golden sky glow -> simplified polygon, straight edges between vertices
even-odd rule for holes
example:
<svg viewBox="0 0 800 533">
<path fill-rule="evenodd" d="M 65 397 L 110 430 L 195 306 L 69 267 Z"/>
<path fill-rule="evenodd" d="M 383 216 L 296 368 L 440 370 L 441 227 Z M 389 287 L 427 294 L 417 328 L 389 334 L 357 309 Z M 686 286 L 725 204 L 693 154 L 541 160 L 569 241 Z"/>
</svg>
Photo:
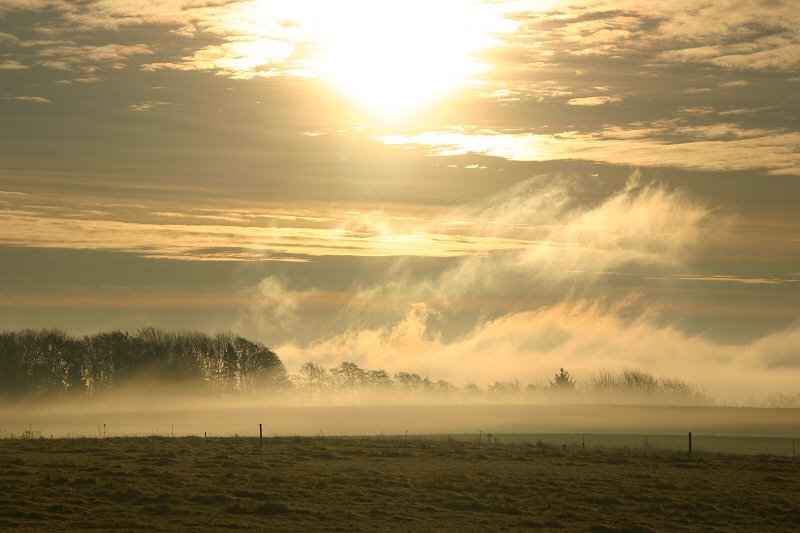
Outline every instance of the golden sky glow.
<svg viewBox="0 0 800 533">
<path fill-rule="evenodd" d="M 319 77 L 358 107 L 379 118 L 396 119 L 403 115 L 421 113 L 421 108 L 440 102 L 454 92 L 476 81 L 479 76 L 493 68 L 477 57 L 478 52 L 500 45 L 494 35 L 512 32 L 518 24 L 504 16 L 503 10 L 497 6 L 471 0 L 410 0 L 402 2 L 347 0 L 334 2 L 270 0 L 247 2 L 220 19 L 220 31 L 230 31 L 233 35 L 223 46 L 203 49 L 188 58 L 193 68 L 225 70 L 240 78 L 276 75 Z"/>
<path fill-rule="evenodd" d="M 728 370 L 718 379 L 746 387 L 748 376 L 800 384 L 800 220 L 800 126 L 800 9 L 788 0 L 337 0 L 0 0 L 0 328 L 57 326 L 78 333 L 152 325 L 182 329 L 230 329 L 273 346 L 285 357 L 337 357 L 369 366 L 377 353 L 388 354 L 375 364 L 448 378 L 442 366 L 426 368 L 427 361 L 456 359 L 465 379 L 547 378 L 562 365 L 581 379 L 598 366 L 640 365 L 655 373 L 700 374 L 725 360 Z M 484 363 L 488 345 L 493 356 L 490 369 Z"/>
<path fill-rule="evenodd" d="M 489 65 L 478 63 L 472 54 L 496 43 L 487 33 L 497 22 L 487 18 L 487 10 L 472 2 L 410 0 L 399 3 L 356 1 L 328 3 L 309 14 L 312 27 L 319 37 L 318 69 L 324 77 L 347 96 L 378 113 L 390 116 L 416 111 L 418 107 L 435 102 L 468 83 L 473 76 L 490 69 Z"/>
</svg>

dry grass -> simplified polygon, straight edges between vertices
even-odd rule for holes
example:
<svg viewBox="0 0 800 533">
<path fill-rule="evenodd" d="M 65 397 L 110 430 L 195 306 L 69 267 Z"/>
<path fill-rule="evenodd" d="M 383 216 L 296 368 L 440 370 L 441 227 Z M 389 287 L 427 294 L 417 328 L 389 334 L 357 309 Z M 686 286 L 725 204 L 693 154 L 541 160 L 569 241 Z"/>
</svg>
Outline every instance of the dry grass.
<svg viewBox="0 0 800 533">
<path fill-rule="evenodd" d="M 796 531 L 800 520 L 800 462 L 788 457 L 705 454 L 691 458 L 678 451 L 567 448 L 525 444 L 483 444 L 459 441 L 340 438 L 272 438 L 260 449 L 256 438 L 188 438 L 146 438 L 22 440 L 0 440 L 0 529 L 19 527 L 38 530 L 87 528 L 226 529 L 240 528 L 278 530 L 516 530 L 530 528 L 600 531 L 703 530 Z"/>
</svg>

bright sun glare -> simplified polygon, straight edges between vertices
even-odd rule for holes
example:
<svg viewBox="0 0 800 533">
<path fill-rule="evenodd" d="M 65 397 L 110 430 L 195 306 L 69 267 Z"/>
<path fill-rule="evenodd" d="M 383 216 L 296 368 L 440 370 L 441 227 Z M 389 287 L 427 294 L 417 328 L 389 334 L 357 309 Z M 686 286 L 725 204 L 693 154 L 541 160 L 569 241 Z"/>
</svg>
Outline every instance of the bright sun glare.
<svg viewBox="0 0 800 533">
<path fill-rule="evenodd" d="M 313 13 L 307 13 L 310 28 L 315 35 L 318 46 L 317 56 L 312 60 L 319 74 L 345 95 L 375 113 L 395 117 L 406 115 L 442 99 L 470 81 L 471 77 L 490 68 L 474 59 L 475 51 L 493 45 L 487 11 L 476 3 L 467 1 L 439 0 L 367 1 L 352 0 L 343 2 L 318 2 Z"/>
</svg>

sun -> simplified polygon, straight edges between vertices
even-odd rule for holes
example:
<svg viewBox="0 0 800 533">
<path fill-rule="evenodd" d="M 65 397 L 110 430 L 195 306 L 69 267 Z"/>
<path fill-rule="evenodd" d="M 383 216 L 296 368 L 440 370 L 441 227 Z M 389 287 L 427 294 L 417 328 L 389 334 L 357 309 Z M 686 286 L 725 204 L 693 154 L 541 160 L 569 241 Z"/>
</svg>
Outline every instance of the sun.
<svg viewBox="0 0 800 533">
<path fill-rule="evenodd" d="M 467 84 L 478 74 L 490 68 L 475 59 L 476 52 L 493 44 L 486 12 L 480 4 L 462 0 L 404 0 L 400 1 L 362 0 L 319 2 L 309 20 L 315 34 L 316 48 L 312 63 L 319 75 L 345 96 L 374 113 L 386 116 L 396 117 L 413 113 L 444 98 Z"/>
</svg>

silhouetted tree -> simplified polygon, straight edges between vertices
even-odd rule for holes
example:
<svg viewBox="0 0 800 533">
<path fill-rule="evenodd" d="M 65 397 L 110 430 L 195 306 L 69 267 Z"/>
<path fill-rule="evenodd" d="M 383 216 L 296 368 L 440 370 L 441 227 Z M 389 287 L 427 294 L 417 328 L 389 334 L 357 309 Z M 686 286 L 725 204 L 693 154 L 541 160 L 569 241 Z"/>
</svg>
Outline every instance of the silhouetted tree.
<svg viewBox="0 0 800 533">
<path fill-rule="evenodd" d="M 289 382 L 285 368 L 277 355 L 262 344 L 250 341 L 238 336 L 235 340 L 234 347 L 239 355 L 239 381 L 241 390 L 251 392 L 273 391 L 287 387 Z"/>
<path fill-rule="evenodd" d="M 313 395 L 314 391 L 322 392 L 327 379 L 327 370 L 323 367 L 312 362 L 307 362 L 301 366 L 296 379 L 299 385 L 307 390 Z"/>
<path fill-rule="evenodd" d="M 643 393 L 649 393 L 656 392 L 658 388 L 658 381 L 655 377 L 648 373 L 637 369 L 623 369 L 621 376 L 621 382 L 626 389 L 632 392 Z"/>
<path fill-rule="evenodd" d="M 394 383 L 388 373 L 384 370 L 368 370 L 366 373 L 365 381 L 370 387 L 384 389 L 391 387 Z"/>
<path fill-rule="evenodd" d="M 709 401 L 692 386 L 682 379 L 674 377 L 666 377 L 658 378 L 647 372 L 637 369 L 624 369 L 617 373 L 607 370 L 602 370 L 593 375 L 591 379 L 592 388 L 596 393 L 607 394 L 627 395 L 632 398 L 659 397 L 673 401 L 685 402 L 690 401 L 704 403 Z"/>
<path fill-rule="evenodd" d="M 423 384 L 423 379 L 418 375 L 414 373 L 403 372 L 399 372 L 394 375 L 394 380 L 398 388 L 406 392 L 418 392 L 422 390 Z"/>
<path fill-rule="evenodd" d="M 562 367 L 559 372 L 555 374 L 554 379 L 550 381 L 550 388 L 559 391 L 574 391 L 576 383 L 573 377 Z"/>
<path fill-rule="evenodd" d="M 592 387 L 595 392 L 608 393 L 616 391 L 620 385 L 617 377 L 612 371 L 602 369 L 592 376 L 591 381 Z"/>
<path fill-rule="evenodd" d="M 170 333 L 154 328 L 142 328 L 133 335 L 117 331 L 97 334 L 76 339 L 59 330 L 26 330 L 0 333 L 0 395 L 85 393 L 94 394 L 108 391 L 123 383 L 144 377 L 151 381 L 155 378 L 167 385 L 189 380 L 206 384 L 220 392 L 253 392 L 274 390 L 290 386 L 282 361 L 264 345 L 222 332 L 213 338 L 199 332 Z"/>
<path fill-rule="evenodd" d="M 330 369 L 330 373 L 336 383 L 339 387 L 346 388 L 352 392 L 356 387 L 362 385 L 366 380 L 367 372 L 352 362 L 343 362 L 337 367 Z"/>
<path fill-rule="evenodd" d="M 466 394 L 472 396 L 476 396 L 481 394 L 482 392 L 479 386 L 474 383 L 469 382 L 463 389 Z"/>
<path fill-rule="evenodd" d="M 28 380 L 23 362 L 21 357 L 17 334 L 9 332 L 2 332 L 0 335 L 0 392 L 6 396 L 13 396 L 23 393 L 28 388 Z"/>
<path fill-rule="evenodd" d="M 434 388 L 437 393 L 441 395 L 448 396 L 455 394 L 459 392 L 459 388 L 455 385 L 445 380 L 438 380 L 435 384 Z"/>
<path fill-rule="evenodd" d="M 511 381 L 495 381 L 488 385 L 487 390 L 493 396 L 508 398 L 515 398 L 520 396 L 521 390 L 520 384 L 518 380 L 513 380 Z"/>
</svg>

